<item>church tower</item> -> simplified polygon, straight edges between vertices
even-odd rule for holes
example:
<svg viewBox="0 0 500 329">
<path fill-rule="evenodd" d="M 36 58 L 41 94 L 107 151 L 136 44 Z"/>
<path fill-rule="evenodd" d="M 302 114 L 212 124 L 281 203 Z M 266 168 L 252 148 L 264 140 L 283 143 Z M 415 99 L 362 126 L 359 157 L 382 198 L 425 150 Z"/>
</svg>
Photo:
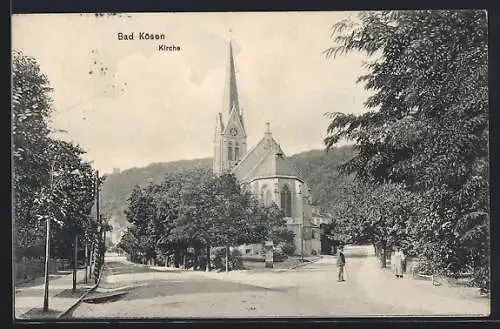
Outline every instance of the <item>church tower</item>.
<svg viewBox="0 0 500 329">
<path fill-rule="evenodd" d="M 247 145 L 246 141 L 247 137 L 244 124 L 243 114 L 239 104 L 238 94 L 232 45 L 229 41 L 228 52 L 228 63 L 225 89 L 221 112 L 217 114 L 215 126 L 214 145 L 213 170 L 215 174 L 219 175 L 230 172 L 239 161 L 246 153 L 247 149 Z"/>
</svg>

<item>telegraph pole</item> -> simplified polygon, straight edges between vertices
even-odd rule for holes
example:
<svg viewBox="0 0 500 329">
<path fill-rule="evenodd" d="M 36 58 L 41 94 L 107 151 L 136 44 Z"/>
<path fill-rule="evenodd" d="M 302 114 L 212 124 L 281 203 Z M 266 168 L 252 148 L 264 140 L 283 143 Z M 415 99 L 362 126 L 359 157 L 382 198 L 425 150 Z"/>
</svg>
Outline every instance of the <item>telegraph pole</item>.
<svg viewBox="0 0 500 329">
<path fill-rule="evenodd" d="M 103 263 L 104 265 L 104 257 L 106 250 L 106 234 L 108 222 L 107 219 L 103 219 L 103 225 L 104 229 L 103 236 L 103 254 L 102 252 Z"/>
<path fill-rule="evenodd" d="M 304 236 L 304 226 L 302 222 L 301 229 L 301 261 L 304 262 L 304 252 L 303 250 L 304 246 L 303 248 Z M 303 217 L 302 221 L 304 219 Z"/>
<path fill-rule="evenodd" d="M 85 284 L 89 283 L 88 282 L 88 268 L 89 260 L 88 243 L 88 236 L 85 241 Z"/>
<path fill-rule="evenodd" d="M 98 239 L 99 241 L 95 242 L 97 248 L 100 248 L 100 241 L 101 235 L 100 228 L 101 220 L 100 216 L 99 193 L 100 190 L 99 185 L 99 172 L 100 171 L 96 170 L 96 223 L 98 224 L 99 230 L 98 235 L 97 233 Z M 95 268 L 99 261 L 95 257 L 99 255 L 98 251 L 97 254 L 94 246 L 93 260 L 94 266 L 94 273 L 96 270 Z M 97 280 L 97 277 L 94 279 Z"/>
<path fill-rule="evenodd" d="M 77 271 L 77 267 L 78 249 L 78 235 L 75 235 L 74 248 L 74 254 L 73 273 L 73 282 L 72 291 L 75 292 L 76 292 Z"/>
<path fill-rule="evenodd" d="M 48 214 L 46 221 L 46 234 L 45 267 L 45 282 L 44 293 L 43 312 L 47 312 L 49 305 L 48 297 L 49 293 L 49 271 L 50 249 L 50 230 L 51 214 Z M 50 175 L 50 199 L 52 199 L 53 192 L 54 168 L 55 163 L 52 162 Z"/>
<path fill-rule="evenodd" d="M 100 192 L 99 185 L 99 172 L 97 169 L 96 174 L 96 215 L 97 223 L 100 223 L 100 218 L 99 197 L 99 190 Z"/>
<path fill-rule="evenodd" d="M 92 241 L 90 241 L 90 247 L 88 252 L 89 258 L 89 267 L 88 278 L 91 279 L 92 277 L 93 264 L 94 254 L 93 247 L 94 249 L 94 242 Z"/>
</svg>

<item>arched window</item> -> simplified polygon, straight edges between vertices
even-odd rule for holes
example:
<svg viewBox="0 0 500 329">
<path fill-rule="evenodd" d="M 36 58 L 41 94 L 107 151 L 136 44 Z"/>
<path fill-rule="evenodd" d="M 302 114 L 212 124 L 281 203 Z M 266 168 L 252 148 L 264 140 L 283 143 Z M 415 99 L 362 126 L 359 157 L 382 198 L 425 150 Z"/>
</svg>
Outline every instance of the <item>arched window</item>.
<svg viewBox="0 0 500 329">
<path fill-rule="evenodd" d="M 232 142 L 229 142 L 228 145 L 228 160 L 231 161 L 233 160 L 233 151 Z"/>
<path fill-rule="evenodd" d="M 265 203 L 265 191 L 267 187 L 267 184 L 265 184 L 261 187 L 260 192 L 260 200 L 264 205 Z"/>
<path fill-rule="evenodd" d="M 236 141 L 235 146 L 235 157 L 234 157 L 237 162 L 239 159 L 239 145 Z"/>
<path fill-rule="evenodd" d="M 291 193 L 289 188 L 288 185 L 284 185 L 282 190 L 281 191 L 281 207 L 284 213 L 285 217 L 291 217 L 291 201 L 292 201 L 291 197 Z"/>
<path fill-rule="evenodd" d="M 273 200 L 272 199 L 272 193 L 269 189 L 268 191 L 267 189 L 264 203 L 264 205 L 267 207 L 271 206 Z"/>
</svg>

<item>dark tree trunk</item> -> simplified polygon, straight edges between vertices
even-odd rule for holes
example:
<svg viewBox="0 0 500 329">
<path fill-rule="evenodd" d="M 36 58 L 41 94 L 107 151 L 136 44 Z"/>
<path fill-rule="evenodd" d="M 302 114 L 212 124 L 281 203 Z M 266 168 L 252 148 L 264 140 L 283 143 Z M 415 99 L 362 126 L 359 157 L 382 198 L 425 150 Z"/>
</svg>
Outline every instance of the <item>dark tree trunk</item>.
<svg viewBox="0 0 500 329">
<path fill-rule="evenodd" d="M 180 252 L 179 248 L 176 248 L 174 252 L 174 266 L 177 268 L 179 268 L 180 264 Z"/>
<path fill-rule="evenodd" d="M 206 255 L 207 259 L 206 264 L 206 270 L 207 272 L 210 271 L 211 264 L 210 251 L 210 245 L 207 245 L 206 248 Z"/>
<path fill-rule="evenodd" d="M 199 264 L 199 256 L 200 252 L 199 251 L 199 247 L 195 247 L 194 251 L 194 255 L 193 270 L 197 270 L 198 269 L 200 265 Z"/>
<path fill-rule="evenodd" d="M 184 269 L 187 269 L 187 248 L 184 248 L 183 252 L 183 256 L 182 261 Z"/>
<path fill-rule="evenodd" d="M 385 241 L 382 241 L 380 245 L 380 252 L 381 266 L 382 268 L 386 268 L 387 262 L 387 247 Z"/>
</svg>

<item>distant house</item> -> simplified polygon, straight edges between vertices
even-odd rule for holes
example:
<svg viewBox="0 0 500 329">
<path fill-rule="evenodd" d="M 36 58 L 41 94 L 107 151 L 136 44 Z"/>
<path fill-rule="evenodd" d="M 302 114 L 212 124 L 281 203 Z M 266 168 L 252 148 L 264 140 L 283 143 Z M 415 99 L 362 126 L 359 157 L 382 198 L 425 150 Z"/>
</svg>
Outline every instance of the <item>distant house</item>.
<svg viewBox="0 0 500 329">
<path fill-rule="evenodd" d="M 285 155 L 279 144 L 271 133 L 270 124 L 266 122 L 262 139 L 247 152 L 247 135 L 243 115 L 239 103 L 232 46 L 230 41 L 229 46 L 229 56 L 227 72 L 227 80 L 222 111 L 217 114 L 215 126 L 213 168 L 215 174 L 233 173 L 242 185 L 246 186 L 251 192 L 255 196 L 266 205 L 270 205 L 274 202 L 283 210 L 287 223 L 287 227 L 295 233 L 295 245 L 297 254 L 309 255 L 320 252 L 319 228 L 310 222 L 313 218 L 311 202 L 311 193 L 306 183 Z M 249 246 L 241 246 L 240 250 L 245 254 L 253 254 L 260 253 L 260 245 L 251 245 Z"/>
</svg>

